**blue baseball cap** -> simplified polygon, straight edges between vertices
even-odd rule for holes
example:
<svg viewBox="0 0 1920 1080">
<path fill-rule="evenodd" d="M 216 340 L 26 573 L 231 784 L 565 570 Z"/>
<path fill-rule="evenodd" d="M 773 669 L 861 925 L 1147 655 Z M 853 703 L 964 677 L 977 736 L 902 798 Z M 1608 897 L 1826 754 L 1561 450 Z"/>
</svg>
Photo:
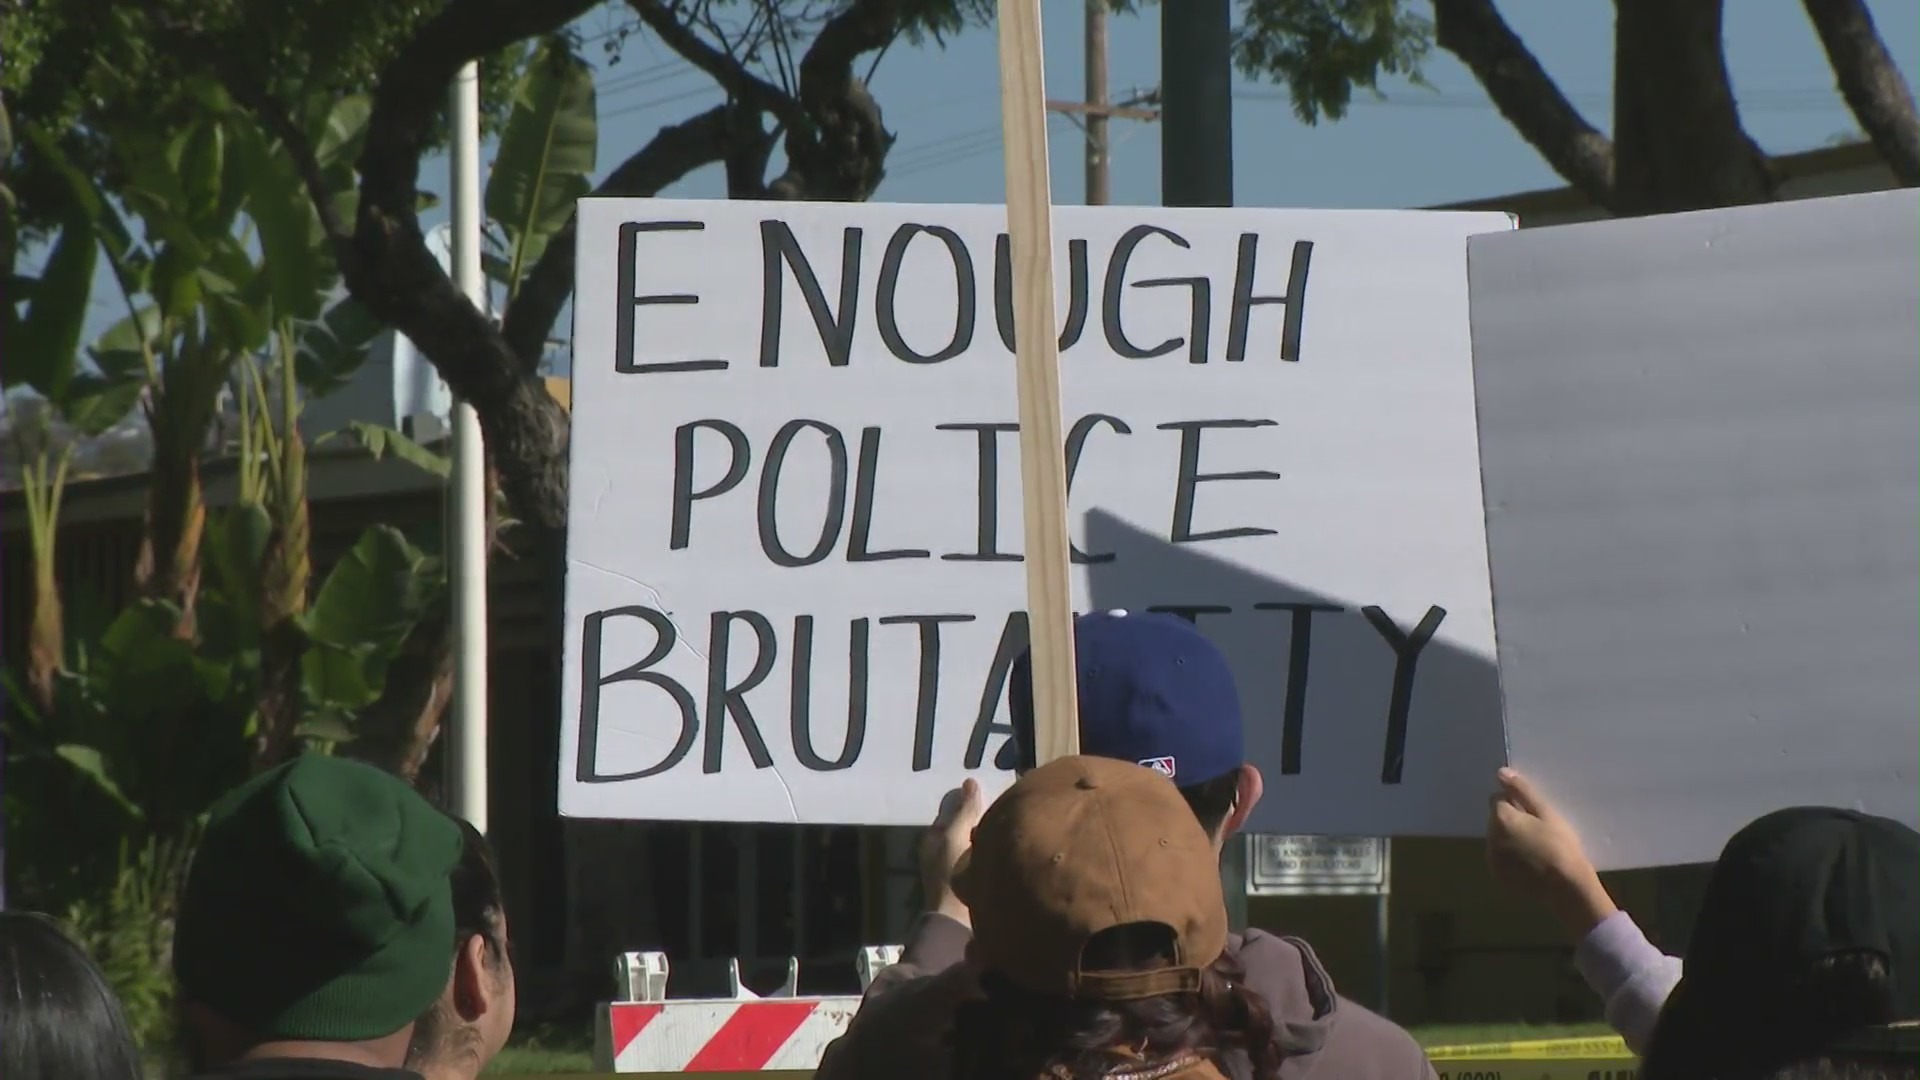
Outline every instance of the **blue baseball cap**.
<svg viewBox="0 0 1920 1080">
<path fill-rule="evenodd" d="M 1169 614 L 1113 612 L 1079 615 L 1074 622 L 1081 754 L 1132 762 L 1159 771 L 1183 787 L 1219 778 L 1244 764 L 1243 722 L 1235 681 L 1224 654 L 1189 621 Z M 1008 770 L 1025 770 L 1035 765 L 1031 654 L 1023 650 L 1010 671 L 1008 698 L 1013 733 L 996 757 L 996 766 Z"/>
</svg>

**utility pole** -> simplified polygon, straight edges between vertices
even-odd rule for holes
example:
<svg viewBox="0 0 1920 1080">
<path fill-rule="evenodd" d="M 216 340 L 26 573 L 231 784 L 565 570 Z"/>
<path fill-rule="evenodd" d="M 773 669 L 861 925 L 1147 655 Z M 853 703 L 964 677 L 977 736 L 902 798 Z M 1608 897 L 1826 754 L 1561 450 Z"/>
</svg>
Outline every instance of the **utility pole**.
<svg viewBox="0 0 1920 1080">
<path fill-rule="evenodd" d="M 1108 49 L 1107 38 L 1107 0 L 1087 0 L 1085 19 L 1085 99 L 1089 109 L 1084 122 L 1085 146 L 1085 204 L 1090 205 L 1108 205 L 1110 197 L 1109 118 L 1104 111 L 1109 105 Z"/>
<path fill-rule="evenodd" d="M 1119 103 L 1112 102 L 1109 89 L 1107 29 L 1109 0 L 1086 0 L 1084 41 L 1085 101 L 1047 100 L 1047 112 L 1065 114 L 1082 128 L 1085 138 L 1085 204 L 1104 205 L 1110 203 L 1111 121 L 1118 119 L 1152 122 L 1160 118 L 1160 110 L 1149 106 L 1157 103 L 1159 91 L 1135 95 Z"/>
<path fill-rule="evenodd" d="M 1230 0 L 1161 0 L 1162 202 L 1166 206 L 1229 207 L 1233 204 L 1231 16 Z M 1248 837 L 1239 836 L 1226 843 L 1221 869 L 1223 891 L 1231 927 L 1239 931 L 1247 926 Z"/>
<path fill-rule="evenodd" d="M 1117 119 L 1150 122 L 1160 119 L 1160 110 L 1151 106 L 1158 98 L 1158 91 L 1151 91 L 1114 104 L 1104 94 L 1098 95 L 1097 101 L 1080 102 L 1048 100 L 1045 106 L 1049 112 L 1066 115 L 1081 127 L 1086 136 L 1086 205 L 1106 205 L 1110 198 L 1110 169 L 1111 157 L 1110 122 Z M 1092 78 L 1090 73 L 1088 86 L 1089 98 L 1094 98 Z"/>
<path fill-rule="evenodd" d="M 1161 3 L 1162 129 L 1162 204 L 1176 206 L 1229 207 L 1233 202 L 1232 172 L 1231 11 L 1229 0 L 1182 0 Z"/>
</svg>

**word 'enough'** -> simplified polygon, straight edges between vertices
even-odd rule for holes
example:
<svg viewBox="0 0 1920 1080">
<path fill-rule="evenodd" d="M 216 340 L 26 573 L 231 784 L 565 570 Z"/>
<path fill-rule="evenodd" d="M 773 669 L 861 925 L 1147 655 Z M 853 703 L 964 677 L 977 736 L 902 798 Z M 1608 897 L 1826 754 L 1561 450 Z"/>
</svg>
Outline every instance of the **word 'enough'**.
<svg viewBox="0 0 1920 1080">
<path fill-rule="evenodd" d="M 722 771 L 726 725 L 733 725 L 755 769 L 773 767 L 766 739 L 747 699 L 771 674 L 780 655 L 780 636 L 769 617 L 752 610 L 712 612 L 705 647 L 706 683 L 696 691 L 658 668 L 680 643 L 680 632 L 666 612 L 638 604 L 587 614 L 582 623 L 579 736 L 574 778 L 585 784 L 618 783 L 660 775 L 682 764 L 705 729 L 701 768 L 708 775 Z M 789 643 L 791 673 L 786 701 L 791 750 L 802 767 L 818 772 L 845 770 L 859 761 L 868 728 L 869 657 L 873 624 L 912 627 L 918 636 L 917 698 L 911 768 L 915 773 L 932 769 L 944 627 L 977 622 L 975 614 L 899 614 L 850 620 L 848 719 L 841 747 L 831 758 L 818 750 L 811 727 L 815 618 L 795 615 Z M 653 766 L 622 773 L 600 773 L 597 760 L 604 688 L 627 683 L 648 684 L 667 696 L 679 714 L 679 732 L 672 748 Z M 1433 605 L 1410 631 L 1401 628 L 1381 607 L 1368 605 L 1358 612 L 1378 634 L 1394 659 L 1383 746 L 1381 780 L 1384 785 L 1401 783 L 1417 661 L 1447 614 Z M 1248 611 L 1286 616 L 1290 625 L 1285 702 L 1282 711 L 1282 775 L 1300 774 L 1314 617 L 1344 612 L 1337 604 L 1289 601 L 1251 604 Z M 1012 665 L 1028 643 L 1028 618 L 1023 610 L 1005 616 L 994 655 L 982 684 L 963 764 L 969 771 L 982 765 L 990 738 L 1013 732 L 996 718 Z M 609 673 L 604 670 L 605 623 L 617 619 L 639 619 L 654 631 L 653 645 L 641 658 Z M 736 683 L 728 680 L 736 642 L 736 627 L 752 633 L 753 665 Z M 1188 604 L 1149 607 L 1194 621 L 1201 615 L 1230 615 L 1234 609 L 1223 605 Z"/>
<path fill-rule="evenodd" d="M 910 364 L 939 364 L 966 353 L 974 341 L 979 306 L 974 258 L 963 235 L 947 226 L 909 223 L 899 226 L 887 241 L 873 298 L 874 319 L 881 340 L 892 357 Z M 1208 363 L 1214 285 L 1206 274 L 1127 280 L 1129 266 L 1141 244 L 1153 238 L 1186 250 L 1193 245 L 1172 229 L 1139 224 L 1119 236 L 1106 264 L 1099 301 L 1101 330 L 1110 351 L 1126 359 L 1151 359 L 1185 349 L 1189 364 Z M 778 367 L 786 280 L 789 274 L 799 289 L 831 368 L 850 365 L 861 300 L 860 287 L 865 231 L 856 225 L 844 228 L 837 302 L 828 298 L 806 252 L 786 222 L 766 219 L 760 223 L 763 274 L 758 365 Z M 1278 353 L 1282 361 L 1299 362 L 1312 241 L 1294 242 L 1284 294 L 1255 295 L 1259 234 L 1243 232 L 1238 239 L 1229 295 L 1229 315 L 1225 361 L 1246 360 L 1253 308 L 1272 304 L 1284 308 Z M 615 372 L 633 374 L 726 370 L 731 362 L 721 357 L 642 362 L 636 358 L 636 314 L 642 306 L 699 304 L 700 296 L 689 293 L 639 294 L 636 281 L 640 239 L 648 233 L 705 231 L 701 221 L 624 222 L 618 229 Z M 921 235 L 939 243 L 951 262 L 954 309 L 951 333 L 940 347 L 924 353 L 904 339 L 898 312 L 903 267 L 909 247 Z M 1147 346 L 1129 339 L 1121 317 L 1127 290 L 1183 289 L 1188 293 L 1189 330 Z M 1072 239 L 1068 245 L 1068 306 L 1058 341 L 1061 352 L 1079 342 L 1090 316 L 1090 256 L 1086 239 Z M 994 243 L 993 304 L 999 339 L 1008 352 L 1015 348 L 1009 237 L 999 233 Z M 924 298 L 929 287 L 918 281 L 905 291 Z"/>
</svg>

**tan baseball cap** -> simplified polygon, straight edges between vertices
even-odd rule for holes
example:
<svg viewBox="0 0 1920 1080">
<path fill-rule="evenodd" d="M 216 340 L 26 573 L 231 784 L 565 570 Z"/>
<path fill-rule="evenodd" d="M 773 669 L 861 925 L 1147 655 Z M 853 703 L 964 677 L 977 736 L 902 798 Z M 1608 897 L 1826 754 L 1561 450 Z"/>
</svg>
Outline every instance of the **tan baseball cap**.
<svg viewBox="0 0 1920 1080">
<path fill-rule="evenodd" d="M 986 810 L 955 873 L 954 892 L 969 908 L 974 930 L 968 957 L 1032 992 L 1081 999 L 1125 1001 L 1199 989 L 1201 971 L 1225 952 L 1227 922 L 1217 857 L 1211 842 L 1173 782 L 1150 768 L 1106 758 L 1077 756 L 1058 759 L 1023 776 Z M 1175 965 L 1150 971 L 1084 971 L 1081 958 L 1088 941 L 1103 931 L 1140 922 L 1170 928 L 1175 944 Z"/>
</svg>

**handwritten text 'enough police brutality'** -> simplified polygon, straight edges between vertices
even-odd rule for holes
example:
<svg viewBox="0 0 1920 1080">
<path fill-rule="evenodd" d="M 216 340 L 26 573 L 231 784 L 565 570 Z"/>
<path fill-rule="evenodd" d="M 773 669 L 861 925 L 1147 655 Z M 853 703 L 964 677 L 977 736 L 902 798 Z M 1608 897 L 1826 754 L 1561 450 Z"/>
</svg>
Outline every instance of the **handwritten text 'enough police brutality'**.
<svg viewBox="0 0 1920 1080">
<path fill-rule="evenodd" d="M 913 635 L 919 657 L 911 769 L 932 769 L 944 647 L 955 634 L 995 634 L 993 658 L 964 706 L 972 724 L 963 764 L 978 769 L 995 738 L 1010 731 L 997 717 L 1012 662 L 1027 643 L 1027 614 L 879 613 L 847 620 L 848 712 L 839 746 L 819 747 L 812 729 L 815 650 L 816 617 L 802 614 L 780 624 L 752 609 L 710 612 L 696 649 L 706 660 L 707 680 L 693 687 L 659 669 L 684 633 L 669 613 L 644 604 L 585 613 L 582 623 L 580 733 L 575 775 L 581 783 L 614 783 L 657 775 L 680 766 L 699 745 L 702 772 L 722 771 L 729 727 L 756 768 L 773 767 L 766 739 L 785 736 L 801 766 L 820 772 L 848 769 L 859 760 L 867 738 L 870 647 L 875 633 Z M 994 332 L 1009 353 L 1013 346 L 1012 285 L 1007 237 L 999 236 L 986 269 L 955 230 L 909 223 L 880 238 L 848 226 L 839 252 L 806 252 L 785 223 L 761 222 L 762 294 L 759 355 L 750 358 L 698 357 L 640 362 L 636 348 L 649 306 L 702 304 L 697 294 L 638 294 L 633 278 L 649 234 L 703 231 L 700 221 L 630 222 L 620 227 L 615 372 L 637 378 L 694 378 L 740 364 L 781 367 L 783 320 L 810 319 L 828 368 L 855 371 L 860 364 L 942 365 L 973 346 L 983 277 L 993 290 Z M 676 551 L 697 543 L 702 508 L 724 499 L 754 499 L 759 549 L 773 566 L 797 569 L 832 561 L 862 563 L 927 560 L 961 563 L 1019 563 L 1017 523 L 1002 528 L 1001 484 L 1017 484 L 1017 424 L 1002 418 L 968 418 L 932 425 L 974 462 L 972 491 L 953 491 L 953 505 L 972 507 L 971 543 L 939 549 L 939 522 L 925 522 L 922 546 L 874 548 L 876 488 L 890 431 L 877 423 L 846 431 L 818 418 L 795 417 L 758 447 L 738 424 L 712 416 L 676 426 L 668 544 Z M 1068 240 L 1067 299 L 1058 342 L 1064 354 L 1095 326 L 1110 353 L 1132 361 L 1180 354 L 1187 363 L 1311 363 L 1300 352 L 1314 244 L 1295 241 L 1281 266 L 1264 266 L 1257 234 L 1241 234 L 1233 265 L 1217 278 L 1206 275 L 1129 280 L 1129 264 L 1144 244 L 1191 246 L 1173 230 L 1142 224 L 1126 231 L 1105 255 L 1095 294 L 1095 265 L 1087 240 Z M 1361 617 L 1381 638 L 1382 677 L 1393 682 L 1384 727 L 1381 781 L 1400 782 L 1416 662 L 1447 614 L 1435 605 L 1403 625 L 1378 606 L 1344 607 L 1292 598 L 1249 596 L 1236 605 L 1167 602 L 1154 607 L 1198 622 L 1237 614 L 1271 621 L 1275 660 L 1288 666 L 1282 717 L 1282 773 L 1299 773 L 1314 629 L 1322 617 Z M 1194 523 L 1201 492 L 1282 481 L 1273 470 L 1206 471 L 1204 454 L 1211 440 L 1276 425 L 1264 416 L 1204 417 L 1139 426 L 1122 416 L 1094 413 L 1073 418 L 1064 446 L 1068 486 L 1105 439 L 1159 439 L 1178 464 L 1166 498 L 1168 544 L 1189 545 L 1276 534 L 1277 529 L 1251 521 Z M 628 772 L 601 772 L 597 762 L 603 693 L 620 684 L 645 684 L 669 699 L 681 718 L 677 738 L 657 762 Z M 900 298 L 916 286 L 901 279 L 910 250 L 930 245 L 951 261 L 952 333 L 935 347 L 907 342 L 896 313 Z M 1147 345 L 1129 338 L 1122 312 L 1136 290 L 1184 290 L 1190 312 L 1188 331 Z M 826 492 L 816 531 L 789 536 L 776 513 L 782 479 L 806 469 Z M 652 645 L 638 657 L 605 655 L 610 623 L 635 620 L 649 629 Z M 853 355 L 855 325 L 870 316 L 889 355 Z M 1253 349 L 1255 309 L 1278 307 L 1270 344 Z M 828 297 L 814 266 L 823 256 L 840 259 L 838 297 Z M 863 296 L 859 264 L 880 246 L 878 284 Z M 1225 342 L 1209 340 L 1215 302 L 1229 305 Z M 1109 564 L 1117 555 L 1073 548 L 1076 565 Z M 766 731 L 754 709 L 787 716 L 786 732 Z M 783 653 L 791 664 L 787 686 L 765 685 Z M 1257 293 L 1260 271 L 1284 280 L 1284 292 Z M 1218 504 L 1243 508 L 1271 503 L 1272 499 L 1228 497 Z M 806 311 L 795 314 L 783 301 L 790 284 L 800 293 Z M 912 535 L 915 522 L 886 522 L 887 536 Z M 742 649 L 753 657 L 744 676 L 729 676 Z"/>
</svg>

